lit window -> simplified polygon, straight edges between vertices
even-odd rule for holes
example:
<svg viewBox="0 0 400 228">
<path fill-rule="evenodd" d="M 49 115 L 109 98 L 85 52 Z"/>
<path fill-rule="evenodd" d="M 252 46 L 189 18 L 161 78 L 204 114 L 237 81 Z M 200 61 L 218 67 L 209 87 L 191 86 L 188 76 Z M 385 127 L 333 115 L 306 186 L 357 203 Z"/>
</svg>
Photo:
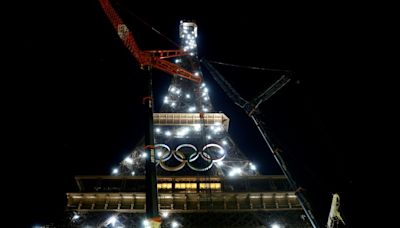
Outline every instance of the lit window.
<svg viewBox="0 0 400 228">
<path fill-rule="evenodd" d="M 172 183 L 158 183 L 157 186 L 158 189 L 172 189 Z"/>
<path fill-rule="evenodd" d="M 221 189 L 221 183 L 200 183 L 200 189 Z"/>
<path fill-rule="evenodd" d="M 196 183 L 175 183 L 175 189 L 195 189 L 197 188 Z"/>
</svg>

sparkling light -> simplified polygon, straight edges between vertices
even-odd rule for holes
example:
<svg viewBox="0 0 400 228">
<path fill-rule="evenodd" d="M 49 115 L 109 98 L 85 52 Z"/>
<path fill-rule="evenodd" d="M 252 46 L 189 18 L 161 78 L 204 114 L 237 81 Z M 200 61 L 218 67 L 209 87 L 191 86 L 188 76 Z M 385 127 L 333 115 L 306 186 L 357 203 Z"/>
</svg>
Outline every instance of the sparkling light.
<svg viewBox="0 0 400 228">
<path fill-rule="evenodd" d="M 78 220 L 80 218 L 79 214 L 74 214 L 74 216 L 72 218 L 73 221 Z"/>
<path fill-rule="evenodd" d="M 133 164 L 133 159 L 132 158 L 128 156 L 128 157 L 125 158 L 124 161 L 129 164 Z"/>
<path fill-rule="evenodd" d="M 176 228 L 180 225 L 175 221 L 172 221 L 171 226 L 172 228 Z"/>
<path fill-rule="evenodd" d="M 118 168 L 114 168 L 112 171 L 113 174 L 118 174 L 119 171 Z"/>
<path fill-rule="evenodd" d="M 169 99 L 168 96 L 165 96 L 164 99 L 164 103 L 167 104 L 169 103 Z"/>
<path fill-rule="evenodd" d="M 169 214 L 167 211 L 165 211 L 161 213 L 161 217 L 164 218 L 168 218 Z"/>
<path fill-rule="evenodd" d="M 196 131 L 200 131 L 201 129 L 201 125 L 199 124 L 194 124 L 194 130 Z"/>
<path fill-rule="evenodd" d="M 242 171 L 241 168 L 236 167 L 234 168 L 229 172 L 229 176 L 235 176 L 236 175 L 241 174 Z"/>
<path fill-rule="evenodd" d="M 191 130 L 187 127 L 181 129 L 177 132 L 177 136 L 181 136 L 180 137 L 187 135 L 190 131 Z"/>
<path fill-rule="evenodd" d="M 280 225 L 279 225 L 275 223 L 273 224 L 272 224 L 271 228 L 280 228 Z"/>
<path fill-rule="evenodd" d="M 144 220 L 143 221 L 143 226 L 147 228 L 148 227 L 150 227 L 150 222 L 146 219 Z"/>
<path fill-rule="evenodd" d="M 110 225 L 115 226 L 115 224 L 117 221 L 117 217 L 116 216 L 112 216 L 106 221 L 106 225 L 112 224 Z"/>
</svg>

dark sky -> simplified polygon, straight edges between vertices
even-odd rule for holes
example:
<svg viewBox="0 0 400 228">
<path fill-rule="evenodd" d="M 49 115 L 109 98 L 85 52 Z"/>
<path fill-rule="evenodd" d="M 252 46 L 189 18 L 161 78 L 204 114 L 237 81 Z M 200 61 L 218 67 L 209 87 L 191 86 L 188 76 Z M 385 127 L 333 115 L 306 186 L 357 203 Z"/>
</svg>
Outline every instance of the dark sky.
<svg viewBox="0 0 400 228">
<path fill-rule="evenodd" d="M 28 205 L 31 211 L 21 226 L 54 221 L 63 211 L 66 203 L 65 192 L 76 190 L 73 176 L 85 174 L 109 174 L 112 166 L 118 163 L 132 149 L 143 134 L 141 103 L 143 92 L 143 80 L 139 75 L 136 62 L 121 43 L 96 0 L 84 1 L 68 1 L 39 5 L 31 3 L 20 9 L 22 33 L 19 48 L 15 52 L 18 66 L 12 78 L 11 105 L 12 145 L 10 153 L 15 167 L 22 172 L 9 182 L 26 193 L 16 201 Z M 354 136 L 358 127 L 355 111 L 360 103 L 356 89 L 358 76 L 352 62 L 358 47 L 355 34 L 362 23 L 353 17 L 354 9 L 337 5 L 292 5 L 256 3 L 245 5 L 216 6 L 198 2 L 191 6 L 168 1 L 162 5 L 132 1 L 120 1 L 128 9 L 172 39 L 177 40 L 179 19 L 195 19 L 199 27 L 199 56 L 212 60 L 237 64 L 289 70 L 293 72 L 293 81 L 267 102 L 261 106 L 262 117 L 275 141 L 287 154 L 300 184 L 305 185 L 317 210 L 317 217 L 325 224 L 330 205 L 331 193 L 338 192 L 342 197 L 342 215 L 351 227 L 354 163 L 358 144 Z M 228 99 L 214 82 L 210 81 L 210 96 L 215 107 L 231 117 L 230 133 L 239 146 L 251 159 L 259 161 L 258 165 L 265 175 L 279 173 L 279 169 L 263 143 L 252 122 Z M 221 73 L 230 81 L 245 98 L 251 98 L 255 92 L 267 87 L 276 74 L 246 70 L 233 70 L 226 67 L 218 67 Z M 169 49 L 174 47 L 124 11 L 128 23 L 135 28 L 135 36 L 143 49 Z M 155 99 L 159 100 L 165 93 L 171 76 L 158 72 L 154 76 Z M 251 133 L 243 137 L 243 128 Z"/>
</svg>

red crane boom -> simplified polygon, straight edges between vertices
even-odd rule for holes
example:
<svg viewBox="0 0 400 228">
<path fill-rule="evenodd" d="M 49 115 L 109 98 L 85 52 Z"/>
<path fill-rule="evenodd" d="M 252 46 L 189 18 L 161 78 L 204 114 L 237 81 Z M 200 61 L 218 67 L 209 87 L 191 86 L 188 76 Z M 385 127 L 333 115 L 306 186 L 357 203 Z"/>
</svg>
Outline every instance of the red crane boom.
<svg viewBox="0 0 400 228">
<path fill-rule="evenodd" d="M 163 59 L 189 55 L 182 50 L 162 50 L 142 51 L 137 44 L 132 33 L 130 32 L 128 28 L 123 22 L 108 0 L 99 0 L 102 7 L 107 16 L 111 22 L 114 28 L 117 32 L 120 38 L 131 53 L 139 63 L 141 68 L 143 69 L 147 66 L 153 67 L 170 74 L 179 76 L 195 82 L 197 83 L 201 83 L 201 78 L 196 76 L 190 72 L 179 66 Z"/>
</svg>

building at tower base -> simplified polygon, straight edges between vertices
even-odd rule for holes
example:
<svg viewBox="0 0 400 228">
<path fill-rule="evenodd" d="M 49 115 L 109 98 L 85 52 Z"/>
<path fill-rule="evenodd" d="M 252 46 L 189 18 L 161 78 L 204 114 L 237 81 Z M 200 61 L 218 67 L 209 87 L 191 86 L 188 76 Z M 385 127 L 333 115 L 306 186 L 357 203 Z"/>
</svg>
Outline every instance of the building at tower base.
<svg viewBox="0 0 400 228">
<path fill-rule="evenodd" d="M 274 227 L 295 227 L 302 228 L 311 227 L 303 212 L 294 192 L 290 190 L 287 180 L 284 176 L 241 176 L 233 177 L 199 176 L 163 176 L 158 178 L 159 206 L 162 218 L 162 227 Z M 77 176 L 76 181 L 80 191 L 67 193 L 68 201 L 67 205 L 65 227 L 146 227 L 145 212 L 145 184 L 144 176 Z"/>
</svg>

